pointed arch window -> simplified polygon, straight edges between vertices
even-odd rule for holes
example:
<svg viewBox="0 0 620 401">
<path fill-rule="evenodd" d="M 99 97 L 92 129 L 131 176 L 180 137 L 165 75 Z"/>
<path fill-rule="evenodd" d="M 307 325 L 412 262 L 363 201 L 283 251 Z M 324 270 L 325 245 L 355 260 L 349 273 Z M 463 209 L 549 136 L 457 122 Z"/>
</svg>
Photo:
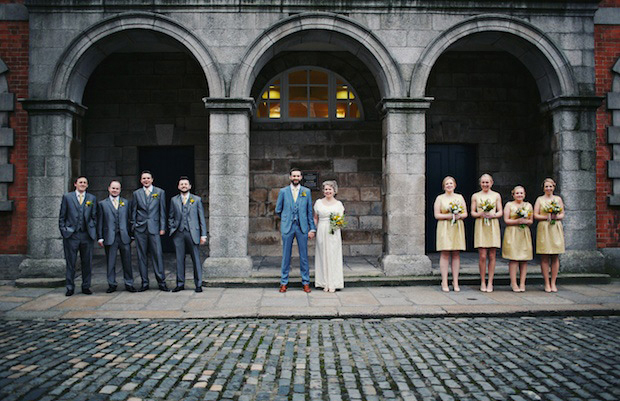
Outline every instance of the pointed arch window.
<svg viewBox="0 0 620 401">
<path fill-rule="evenodd" d="M 261 120 L 284 121 L 321 121 L 362 120 L 362 109 L 356 92 L 346 80 L 331 71 L 314 67 L 302 67 L 286 71 L 273 78 L 261 93 L 258 104 L 256 117 Z"/>
</svg>

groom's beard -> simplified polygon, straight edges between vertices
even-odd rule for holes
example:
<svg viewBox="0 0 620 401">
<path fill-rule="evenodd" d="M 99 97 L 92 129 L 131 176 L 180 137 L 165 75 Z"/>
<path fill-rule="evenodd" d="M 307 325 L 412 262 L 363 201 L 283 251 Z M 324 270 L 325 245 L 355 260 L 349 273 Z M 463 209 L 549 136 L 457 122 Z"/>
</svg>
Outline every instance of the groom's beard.
<svg viewBox="0 0 620 401">
<path fill-rule="evenodd" d="M 185 195 L 186 194 L 190 191 L 188 190 L 180 190 L 181 194 Z"/>
<path fill-rule="evenodd" d="M 290 180 L 290 181 L 293 186 L 298 186 L 300 184 L 300 180 Z"/>
</svg>

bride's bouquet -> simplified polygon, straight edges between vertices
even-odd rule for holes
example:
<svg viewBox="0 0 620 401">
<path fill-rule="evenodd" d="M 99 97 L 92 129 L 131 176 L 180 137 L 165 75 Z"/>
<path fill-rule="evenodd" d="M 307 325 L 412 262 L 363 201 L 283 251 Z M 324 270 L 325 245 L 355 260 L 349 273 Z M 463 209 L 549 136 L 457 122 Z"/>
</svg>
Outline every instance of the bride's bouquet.
<svg viewBox="0 0 620 401">
<path fill-rule="evenodd" d="M 485 199 L 480 202 L 479 208 L 485 213 L 487 213 L 495 209 L 495 202 L 491 202 L 489 199 Z M 490 219 L 485 217 L 484 220 L 484 224 L 488 226 L 490 225 Z"/>
<path fill-rule="evenodd" d="M 330 234 L 335 234 L 335 231 L 344 228 L 347 224 L 343 213 L 342 215 L 335 213 L 330 213 Z"/>
</svg>

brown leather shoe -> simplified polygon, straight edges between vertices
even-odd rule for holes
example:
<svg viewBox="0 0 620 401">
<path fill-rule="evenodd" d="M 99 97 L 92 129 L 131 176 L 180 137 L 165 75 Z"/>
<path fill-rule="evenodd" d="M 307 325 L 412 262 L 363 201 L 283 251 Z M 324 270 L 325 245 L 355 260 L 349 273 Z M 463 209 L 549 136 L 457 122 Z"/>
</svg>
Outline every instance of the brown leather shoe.
<svg viewBox="0 0 620 401">
<path fill-rule="evenodd" d="M 307 293 L 310 293 L 311 291 L 310 287 L 307 283 L 306 285 L 303 285 L 303 291 Z"/>
<path fill-rule="evenodd" d="M 287 285 L 280 285 L 279 292 L 281 293 L 285 293 L 287 290 Z"/>
</svg>

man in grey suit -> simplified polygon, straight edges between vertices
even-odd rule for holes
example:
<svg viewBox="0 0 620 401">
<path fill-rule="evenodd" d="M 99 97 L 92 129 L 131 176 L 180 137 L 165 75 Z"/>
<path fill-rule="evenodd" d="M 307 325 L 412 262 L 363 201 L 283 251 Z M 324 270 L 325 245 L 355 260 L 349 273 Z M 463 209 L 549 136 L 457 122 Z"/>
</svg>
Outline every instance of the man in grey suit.
<svg viewBox="0 0 620 401">
<path fill-rule="evenodd" d="M 146 170 L 141 173 L 141 183 L 143 187 L 134 191 L 132 204 L 132 231 L 135 236 L 140 276 L 143 284 L 138 291 L 142 292 L 149 289 L 149 282 L 147 264 L 147 251 L 151 256 L 151 260 L 160 291 L 170 291 L 166 285 L 161 242 L 160 236 L 165 234 L 166 226 L 166 202 L 165 191 L 152 185 L 153 177 L 150 171 Z"/>
<path fill-rule="evenodd" d="M 207 240 L 207 230 L 205 221 L 203 205 L 200 197 L 190 193 L 191 185 L 188 177 L 182 176 L 178 182 L 178 188 L 180 193 L 172 198 L 170 207 L 169 218 L 169 227 L 172 238 L 175 245 L 177 272 L 177 276 L 176 287 L 171 291 L 176 292 L 184 290 L 185 278 L 185 259 L 186 247 L 189 248 L 190 254 L 192 260 L 194 273 L 195 291 L 202 292 L 202 267 L 200 262 L 199 245 L 204 245 Z"/>
<path fill-rule="evenodd" d="M 133 285 L 133 278 L 131 262 L 130 211 L 130 202 L 126 199 L 120 196 L 121 190 L 121 182 L 114 180 L 110 182 L 108 189 L 109 196 L 98 203 L 97 235 L 99 245 L 105 248 L 107 267 L 107 278 L 109 287 L 107 293 L 115 292 L 117 287 L 115 267 L 117 251 L 120 251 L 125 288 L 128 292 L 137 292 Z"/>
<path fill-rule="evenodd" d="M 86 177 L 80 176 L 74 182 L 75 191 L 63 194 L 59 216 L 59 227 L 63 240 L 64 253 L 66 261 L 66 296 L 74 295 L 75 288 L 75 266 L 78 250 L 80 254 L 82 275 L 82 294 L 91 295 L 91 273 L 93 242 L 95 241 L 97 216 L 96 203 L 96 197 L 86 192 L 88 181 Z"/>
</svg>

